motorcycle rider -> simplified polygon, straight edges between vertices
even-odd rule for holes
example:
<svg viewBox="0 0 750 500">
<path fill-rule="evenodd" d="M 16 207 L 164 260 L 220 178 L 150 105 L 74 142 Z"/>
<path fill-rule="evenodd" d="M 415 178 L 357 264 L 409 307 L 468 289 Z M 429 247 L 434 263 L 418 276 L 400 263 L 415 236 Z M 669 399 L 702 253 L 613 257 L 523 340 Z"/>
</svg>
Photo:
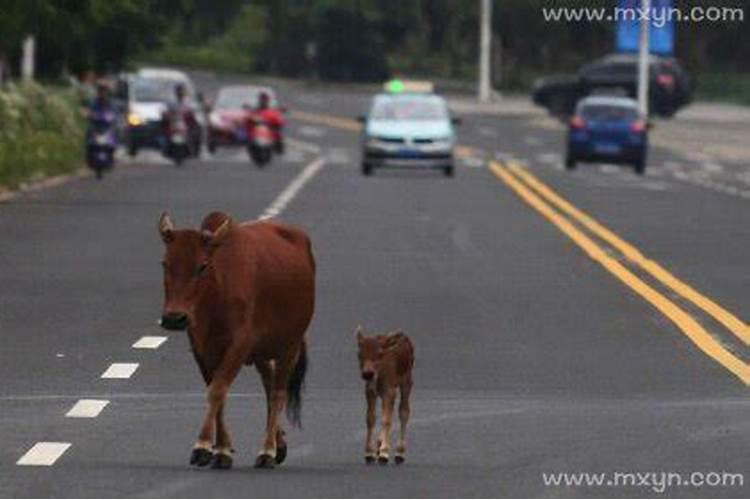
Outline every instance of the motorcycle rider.
<svg viewBox="0 0 750 500">
<path fill-rule="evenodd" d="M 109 136 L 107 147 L 110 155 L 113 155 L 117 144 L 116 134 L 114 132 L 117 116 L 116 109 L 111 100 L 110 95 L 110 88 L 107 82 L 103 81 L 96 82 L 95 96 L 86 112 L 87 118 L 89 123 L 86 135 L 86 157 L 88 165 L 93 165 L 97 148 L 101 148 L 101 144 L 95 144 L 95 134 L 107 133 Z M 101 170 L 97 170 L 97 177 L 101 177 Z"/>
<path fill-rule="evenodd" d="M 200 146 L 200 126 L 197 120 L 193 107 L 187 99 L 187 92 L 184 84 L 178 83 L 174 88 L 175 100 L 168 105 L 162 116 L 162 127 L 166 141 L 165 148 L 168 144 L 173 121 L 180 119 L 184 120 L 188 130 L 189 140 L 188 142 L 192 155 L 198 155 Z"/>
<path fill-rule="evenodd" d="M 266 92 L 260 92 L 258 96 L 258 102 L 256 107 L 250 112 L 248 135 L 252 138 L 252 130 L 257 119 L 264 122 L 270 127 L 273 134 L 274 144 L 274 149 L 277 154 L 283 154 L 284 150 L 284 144 L 282 132 L 285 122 L 282 113 L 277 109 L 271 106 L 271 100 L 270 95 Z"/>
</svg>

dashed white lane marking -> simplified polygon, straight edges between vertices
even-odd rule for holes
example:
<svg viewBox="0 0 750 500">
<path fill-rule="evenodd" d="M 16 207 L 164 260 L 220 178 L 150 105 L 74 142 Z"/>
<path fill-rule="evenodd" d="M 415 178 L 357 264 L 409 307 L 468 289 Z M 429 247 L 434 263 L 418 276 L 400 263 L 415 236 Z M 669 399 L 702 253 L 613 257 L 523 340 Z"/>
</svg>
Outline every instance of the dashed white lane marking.
<svg viewBox="0 0 750 500">
<path fill-rule="evenodd" d="M 162 345 L 168 338 L 164 336 L 144 336 L 132 345 L 132 348 L 139 349 L 156 349 Z"/>
<path fill-rule="evenodd" d="M 67 412 L 65 416 L 71 418 L 94 418 L 98 416 L 105 407 L 109 404 L 109 400 L 81 399 Z"/>
<path fill-rule="evenodd" d="M 326 132 L 321 128 L 308 125 L 304 125 L 299 127 L 298 131 L 301 135 L 309 137 L 322 137 Z"/>
<path fill-rule="evenodd" d="M 15 465 L 24 466 L 52 466 L 67 450 L 71 445 L 71 443 L 59 442 L 38 442 L 17 461 Z"/>
<path fill-rule="evenodd" d="M 475 156 L 471 156 L 461 159 L 464 165 L 469 168 L 483 168 L 485 163 L 483 159 Z"/>
<path fill-rule="evenodd" d="M 287 137 L 286 142 L 289 146 L 309 153 L 316 154 L 320 154 L 321 150 L 320 146 L 316 144 L 296 139 L 291 137 Z"/>
<path fill-rule="evenodd" d="M 544 143 L 538 138 L 533 136 L 527 136 L 524 138 L 524 142 L 528 145 L 534 147 L 540 146 Z"/>
<path fill-rule="evenodd" d="M 101 378 L 108 379 L 126 379 L 130 378 L 137 369 L 139 365 L 138 363 L 112 363 L 105 371 L 101 376 Z"/>
<path fill-rule="evenodd" d="M 265 220 L 280 215 L 286 207 L 315 175 L 322 169 L 325 164 L 324 158 L 319 158 L 304 168 L 295 178 L 279 195 L 264 212 L 260 215 L 259 220 Z"/>
</svg>

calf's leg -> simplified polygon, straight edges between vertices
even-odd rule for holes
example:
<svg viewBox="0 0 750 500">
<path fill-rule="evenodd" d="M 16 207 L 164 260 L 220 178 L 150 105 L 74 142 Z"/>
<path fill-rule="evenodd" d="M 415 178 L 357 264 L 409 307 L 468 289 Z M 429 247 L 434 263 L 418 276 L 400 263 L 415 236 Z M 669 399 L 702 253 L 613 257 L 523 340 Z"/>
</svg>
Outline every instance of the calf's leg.
<svg viewBox="0 0 750 500">
<path fill-rule="evenodd" d="M 396 392 L 395 388 L 388 388 L 382 396 L 383 400 L 382 425 L 378 454 L 378 462 L 383 465 L 387 464 L 389 460 L 390 448 L 390 437 L 394 407 L 395 403 Z"/>
<path fill-rule="evenodd" d="M 410 380 L 403 383 L 400 388 L 399 419 L 400 417 L 400 434 L 395 457 L 395 464 L 401 464 L 405 461 L 406 445 L 406 434 L 407 426 L 410 415 L 410 402 L 409 400 L 412 386 L 412 382 Z"/>
<path fill-rule="evenodd" d="M 375 441 L 376 406 L 377 400 L 377 394 L 374 387 L 369 383 L 367 383 L 365 391 L 367 405 L 366 422 L 367 430 L 365 452 L 365 461 L 367 464 L 371 464 L 375 462 L 377 453 L 377 445 Z"/>
</svg>

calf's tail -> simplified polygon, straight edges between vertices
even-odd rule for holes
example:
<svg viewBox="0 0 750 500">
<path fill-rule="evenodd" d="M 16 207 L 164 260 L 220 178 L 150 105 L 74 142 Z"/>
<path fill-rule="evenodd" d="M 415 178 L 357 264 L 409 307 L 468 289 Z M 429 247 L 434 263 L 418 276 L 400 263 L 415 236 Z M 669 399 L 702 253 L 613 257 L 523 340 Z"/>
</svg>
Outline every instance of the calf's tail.
<svg viewBox="0 0 750 500">
<path fill-rule="evenodd" d="M 288 383 L 287 388 L 288 397 L 286 409 L 287 417 L 293 426 L 297 427 L 301 427 L 302 392 L 308 364 L 307 349 L 307 343 L 303 340 L 298 358 Z"/>
</svg>

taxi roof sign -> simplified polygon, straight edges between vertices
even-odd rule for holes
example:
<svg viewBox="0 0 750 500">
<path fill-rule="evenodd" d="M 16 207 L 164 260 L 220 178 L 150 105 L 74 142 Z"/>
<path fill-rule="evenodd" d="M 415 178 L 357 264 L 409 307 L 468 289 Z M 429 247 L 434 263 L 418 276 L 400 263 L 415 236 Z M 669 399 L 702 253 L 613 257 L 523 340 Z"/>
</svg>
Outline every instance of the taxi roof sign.
<svg viewBox="0 0 750 500">
<path fill-rule="evenodd" d="M 393 79 L 384 84 L 384 91 L 395 94 L 404 93 L 434 93 L 434 86 L 432 82 L 428 81 L 413 81 L 397 79 Z"/>
</svg>

